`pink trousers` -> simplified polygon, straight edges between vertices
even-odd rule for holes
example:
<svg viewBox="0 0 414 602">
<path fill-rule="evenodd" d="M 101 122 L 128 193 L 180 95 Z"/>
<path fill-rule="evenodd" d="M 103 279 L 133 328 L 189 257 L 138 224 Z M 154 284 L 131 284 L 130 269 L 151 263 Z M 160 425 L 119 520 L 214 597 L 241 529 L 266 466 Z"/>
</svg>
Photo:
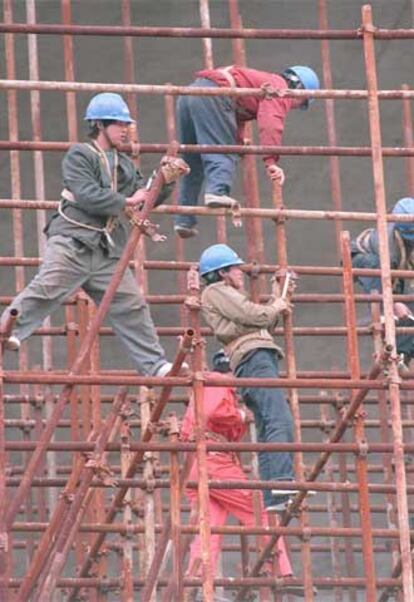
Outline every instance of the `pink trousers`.
<svg viewBox="0 0 414 602">
<path fill-rule="evenodd" d="M 209 503 L 210 525 L 214 527 L 224 526 L 229 513 L 233 515 L 244 525 L 248 527 L 256 526 L 253 509 L 253 490 L 245 489 L 209 489 Z M 247 477 L 239 464 L 235 463 L 231 454 L 209 452 L 207 463 L 209 479 L 226 481 L 235 480 L 239 481 L 243 480 L 247 481 Z M 278 564 L 278 576 L 284 577 L 293 574 L 283 537 L 279 537 L 276 547 Z M 188 573 L 193 575 L 201 555 L 201 540 L 198 534 L 191 543 Z M 210 541 L 210 550 L 212 567 L 214 575 L 221 548 L 221 542 L 222 536 L 218 534 L 212 534 Z M 197 490 L 187 488 L 187 494 L 194 508 L 197 504 Z M 261 521 L 263 526 L 268 526 L 268 517 L 261 502 Z M 195 461 L 188 480 L 198 480 L 198 470 Z M 270 539 L 266 535 L 263 539 L 265 545 Z"/>
</svg>

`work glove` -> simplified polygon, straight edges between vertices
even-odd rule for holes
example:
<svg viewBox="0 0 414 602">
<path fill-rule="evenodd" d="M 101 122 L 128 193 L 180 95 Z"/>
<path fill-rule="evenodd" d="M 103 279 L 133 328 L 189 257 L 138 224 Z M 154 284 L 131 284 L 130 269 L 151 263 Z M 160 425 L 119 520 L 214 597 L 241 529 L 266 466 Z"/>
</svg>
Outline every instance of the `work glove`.
<svg viewBox="0 0 414 602">
<path fill-rule="evenodd" d="M 273 181 L 277 181 L 281 187 L 283 185 L 285 181 L 285 176 L 284 172 L 282 168 L 275 164 L 274 164 L 266 166 L 266 168 L 268 177 Z"/>
</svg>

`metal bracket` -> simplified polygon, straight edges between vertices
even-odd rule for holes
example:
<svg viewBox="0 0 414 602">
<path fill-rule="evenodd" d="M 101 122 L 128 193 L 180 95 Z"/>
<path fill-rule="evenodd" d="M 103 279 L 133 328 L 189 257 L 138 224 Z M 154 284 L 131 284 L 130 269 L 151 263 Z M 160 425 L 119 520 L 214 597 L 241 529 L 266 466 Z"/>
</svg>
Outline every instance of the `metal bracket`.
<svg viewBox="0 0 414 602">
<path fill-rule="evenodd" d="M 252 262 L 252 266 L 249 272 L 249 275 L 251 279 L 257 279 L 260 275 L 260 265 L 256 262 L 258 261 L 253 260 Z"/>
<path fill-rule="evenodd" d="M 232 214 L 232 222 L 234 227 L 238 228 L 242 227 L 242 222 L 241 207 L 240 203 L 236 202 L 234 202 L 230 209 Z"/>
<path fill-rule="evenodd" d="M 312 535 L 312 531 L 310 527 L 304 527 L 302 533 L 301 538 L 303 542 L 309 542 L 311 539 Z"/>
<path fill-rule="evenodd" d="M 3 552 L 8 552 L 9 548 L 9 536 L 7 532 L 2 532 L 4 533 L 0 533 L 0 550 L 5 551 Z"/>
<path fill-rule="evenodd" d="M 369 445 L 367 440 L 363 439 L 358 442 L 357 443 L 358 448 L 357 455 L 362 456 L 360 457 L 366 458 L 369 452 Z"/>
</svg>

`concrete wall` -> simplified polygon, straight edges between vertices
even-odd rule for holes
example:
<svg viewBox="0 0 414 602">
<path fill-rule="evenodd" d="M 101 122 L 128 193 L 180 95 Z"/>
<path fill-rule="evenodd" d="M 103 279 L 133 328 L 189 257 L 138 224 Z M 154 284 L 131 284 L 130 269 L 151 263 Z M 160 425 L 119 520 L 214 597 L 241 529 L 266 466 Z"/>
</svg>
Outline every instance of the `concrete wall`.
<svg viewBox="0 0 414 602">
<path fill-rule="evenodd" d="M 135 56 L 135 81 L 142 84 L 189 83 L 195 71 L 202 67 L 202 48 L 200 39 L 135 38 L 134 42 Z M 287 177 L 283 200 L 288 208 L 332 209 L 328 157 L 292 157 L 280 159 Z M 113 37 L 79 37 L 74 38 L 76 80 L 87 82 L 123 82 L 123 40 Z M 309 0 L 239 0 L 243 25 L 248 28 L 318 28 L 317 2 Z M 298 265 L 337 265 L 333 224 L 329 222 L 291 220 L 287 225 L 289 262 Z M 309 64 L 321 73 L 321 50 L 319 40 L 247 40 L 246 49 L 249 66 L 276 72 L 291 64 Z M 200 26 L 198 2 L 191 0 L 142 0 L 133 2 L 133 24 L 145 26 Z M 404 83 L 413 84 L 413 45 L 412 41 L 377 41 L 376 48 L 379 88 L 396 90 Z M 374 210 L 375 205 L 370 158 L 340 158 L 343 205 L 345 210 Z M 366 87 L 362 41 L 331 41 L 330 45 L 334 88 L 359 89 Z M 297 340 L 297 364 L 299 370 L 317 370 L 346 367 L 345 340 L 332 337 L 308 338 Z M 285 145 L 327 145 L 324 102 L 315 102 L 309 112 L 294 111 L 289 115 L 284 140 Z M 337 144 L 341 146 L 367 146 L 370 141 L 366 101 L 341 100 L 336 103 Z M 142 142 L 154 143 L 166 141 L 163 97 L 139 95 L 139 136 Z M 53 141 L 67 141 L 67 126 L 64 94 L 57 92 L 42 92 L 41 99 L 43 139 Z M 72 2 L 73 23 L 110 25 L 121 23 L 120 3 L 113 0 L 78 0 Z M 63 41 L 57 36 L 38 36 L 40 77 L 45 80 L 64 80 Z M 374 24 L 386 28 L 412 28 L 412 5 L 410 0 L 373 0 Z M 295 325 L 327 326 L 343 323 L 341 307 L 307 304 L 296 307 Z M 401 101 L 381 101 L 381 120 L 383 144 L 387 146 L 403 146 Z M 332 0 L 327 2 L 330 28 L 356 28 L 360 26 L 362 2 L 358 0 Z M 390 209 L 399 197 L 407 195 L 404 158 L 387 158 L 384 162 L 387 203 Z M 60 191 L 60 169 L 61 153 L 45 153 L 46 199 L 57 199 Z M 214 220 L 205 218 L 200 236 L 186 244 L 186 259 L 196 262 L 202 249 L 216 240 Z M 31 199 L 35 197 L 32 153 L 20 153 L 21 197 Z M 339 278 L 303 277 L 299 285 L 299 292 L 340 292 Z M 18 93 L 19 123 L 19 139 L 32 139 L 29 93 Z M 169 217 L 160 219 L 163 230 L 169 234 L 169 241 L 163 245 L 147 244 L 148 258 L 170 260 L 173 239 L 172 222 Z M 172 293 L 176 291 L 176 275 L 157 272 L 149 276 L 149 293 Z M 37 20 L 41 23 L 61 23 L 60 3 L 55 0 L 37 1 Z M 29 78 L 27 37 L 19 34 L 16 38 L 16 79 Z M 1 254 L 14 255 L 11 212 L 3 209 L 0 224 Z M 0 153 L 0 199 L 11 196 L 9 153 Z M 114 367 L 129 366 L 120 347 L 112 343 L 103 348 L 103 365 Z M 229 27 L 227 3 L 223 0 L 211 0 L 211 24 L 215 27 Z M 233 63 L 231 40 L 215 40 L 213 44 L 215 65 Z M 38 254 L 33 215 L 29 212 L 24 218 L 26 255 Z M 153 307 L 153 315 L 157 325 L 176 325 L 179 311 L 168 306 Z M 246 254 L 246 231 L 234 229 L 228 221 L 228 240 L 242 255 Z M 277 263 L 273 224 L 265 223 L 266 262 Z M 8 139 L 7 92 L 0 91 L 0 139 Z M 271 207 L 270 188 L 260 160 L 258 162 L 262 207 Z M 0 268 L 3 295 L 14 293 L 14 276 L 11 268 Z M 79 93 L 77 97 L 79 132 L 83 131 L 82 116 L 91 94 Z M 15 21 L 25 22 L 25 1 L 14 0 Z M 142 169 L 148 174 L 158 161 L 156 154 L 142 157 Z M 371 363 L 371 344 L 364 340 L 361 353 L 363 366 Z M 240 173 L 233 192 L 243 202 Z M 29 343 L 38 358 L 39 341 L 34 339 Z M 5 59 L 0 66 L 0 78 L 7 78 Z M 173 353 L 176 341 L 165 341 L 169 354 Z M 58 348 L 56 365 L 63 364 L 65 357 Z M 4 57 L 4 36 L 0 36 L 0 54 Z M 53 323 L 61 324 L 62 314 L 57 314 Z M 361 226 L 350 224 L 350 229 L 355 233 Z M 366 309 L 360 308 L 360 319 L 366 317 Z M 26 279 L 34 273 L 34 269 L 26 269 Z M 384 575 L 391 574 L 388 564 L 384 569 Z M 322 573 L 326 575 L 325 567 L 314 567 Z M 8 358 L 7 362 L 13 367 L 16 360 Z M 332 600 L 331 594 L 317 599 Z"/>
</svg>

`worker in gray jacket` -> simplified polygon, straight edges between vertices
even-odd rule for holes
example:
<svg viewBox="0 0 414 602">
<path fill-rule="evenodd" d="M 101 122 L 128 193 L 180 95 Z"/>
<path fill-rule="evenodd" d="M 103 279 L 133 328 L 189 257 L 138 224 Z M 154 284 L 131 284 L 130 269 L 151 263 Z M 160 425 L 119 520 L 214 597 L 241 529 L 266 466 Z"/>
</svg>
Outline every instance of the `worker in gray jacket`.
<svg viewBox="0 0 414 602">
<path fill-rule="evenodd" d="M 127 141 L 129 125 L 133 122 L 127 105 L 119 94 L 103 93 L 93 97 L 86 110 L 85 119 L 89 125 L 89 142 L 72 145 L 64 157 L 62 167 L 64 188 L 58 210 L 51 218 L 45 229 L 48 240 L 42 264 L 38 273 L 28 285 L 14 300 L 9 308 L 19 311 L 13 334 L 6 343 L 6 348 L 15 349 L 41 325 L 42 321 L 80 287 L 98 304 L 104 295 L 126 243 L 129 227 L 124 211 L 144 203 L 149 193 L 145 188 L 143 177 L 129 157 L 118 151 L 119 146 Z M 108 311 L 108 317 L 116 334 L 124 344 L 138 372 L 145 375 L 164 376 L 171 367 L 160 344 L 146 303 L 129 268 L 124 275 Z M 162 201 L 170 192 L 169 185 L 164 187 L 158 202 Z"/>
<path fill-rule="evenodd" d="M 399 200 L 395 205 L 392 211 L 395 215 L 411 215 L 413 222 L 390 223 L 388 227 L 388 239 L 391 265 L 391 269 L 414 270 L 414 198 L 406 197 Z M 352 264 L 354 268 L 376 269 L 380 268 L 379 245 L 378 234 L 376 228 L 369 228 L 360 233 L 351 243 Z M 410 334 L 398 334 L 396 338 L 397 351 L 400 355 L 399 369 L 402 374 L 407 373 L 409 364 L 414 355 L 414 337 Z M 414 302 L 394 302 L 394 312 L 397 322 L 397 326 L 404 327 L 414 327 Z M 367 294 L 375 291 L 382 292 L 381 280 L 379 276 L 359 276 L 355 278 Z M 414 294 L 414 279 L 394 278 L 392 282 L 393 292 L 400 295 L 407 294 Z"/>
<path fill-rule="evenodd" d="M 206 286 L 202 294 L 202 310 L 205 318 L 218 340 L 224 347 L 229 358 L 232 371 L 240 378 L 278 378 L 278 360 L 283 357 L 283 352 L 276 344 L 271 333 L 282 313 L 291 311 L 291 305 L 289 301 L 282 298 L 278 286 L 274 286 L 274 294 L 267 305 L 259 304 L 250 301 L 244 289 L 243 273 L 240 267 L 244 262 L 231 248 L 223 244 L 217 244 L 207 248 L 200 257 L 199 270 Z M 284 443 L 293 441 L 293 422 L 290 408 L 281 389 L 253 386 L 244 386 L 241 390 L 243 401 L 253 412 L 257 429 L 258 441 L 265 443 Z M 294 480 L 292 454 L 288 452 L 259 452 L 259 471 L 262 480 Z M 264 503 L 267 511 L 283 511 L 296 490 L 282 490 L 275 489 L 264 491 Z"/>
</svg>

